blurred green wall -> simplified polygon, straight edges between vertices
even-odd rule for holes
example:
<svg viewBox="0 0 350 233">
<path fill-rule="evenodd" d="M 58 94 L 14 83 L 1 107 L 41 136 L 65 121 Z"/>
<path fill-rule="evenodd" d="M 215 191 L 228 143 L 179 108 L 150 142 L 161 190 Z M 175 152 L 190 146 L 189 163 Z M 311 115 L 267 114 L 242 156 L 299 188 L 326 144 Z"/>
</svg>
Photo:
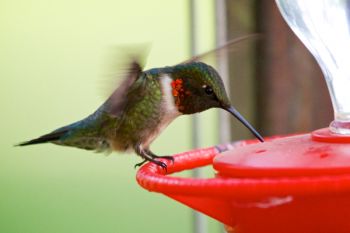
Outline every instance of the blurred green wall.
<svg viewBox="0 0 350 233">
<path fill-rule="evenodd" d="M 0 233 L 59 233 L 82 232 L 86 233 L 139 232 L 192 232 L 192 217 L 190 209 L 162 195 L 145 191 L 138 186 L 135 180 L 136 170 L 132 167 L 141 159 L 133 155 L 118 155 L 114 153 L 109 156 L 81 150 L 56 146 L 51 144 L 22 148 L 12 146 L 17 143 L 46 133 L 56 128 L 85 117 L 97 108 L 103 101 L 101 94 L 105 85 L 106 65 L 109 61 L 112 48 L 120 44 L 151 43 L 152 47 L 146 68 L 175 64 L 189 57 L 189 29 L 188 4 L 187 0 L 175 1 L 154 0 L 142 1 L 115 1 L 108 0 L 80 1 L 62 0 L 58 1 L 36 0 L 1 0 L 0 5 L 0 91 L 1 114 L 0 131 L 1 135 L 0 148 Z M 191 149 L 190 117 L 180 117 L 154 143 L 153 149 L 160 154 L 170 154 Z M 199 30 L 202 36 L 200 47 L 204 49 L 213 45 L 213 1 L 207 0 L 202 2 L 202 24 L 207 26 Z M 202 114 L 207 127 L 203 130 L 206 135 L 203 146 L 215 144 L 215 112 Z M 209 232 L 220 232 L 220 227 L 214 220 L 210 220 Z"/>
</svg>

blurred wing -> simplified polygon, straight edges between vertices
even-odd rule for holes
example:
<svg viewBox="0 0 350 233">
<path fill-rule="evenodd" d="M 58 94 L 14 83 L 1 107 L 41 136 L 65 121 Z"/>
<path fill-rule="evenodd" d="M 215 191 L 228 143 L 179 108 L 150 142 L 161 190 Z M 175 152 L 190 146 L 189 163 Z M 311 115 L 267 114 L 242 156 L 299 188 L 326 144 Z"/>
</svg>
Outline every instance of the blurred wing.
<svg viewBox="0 0 350 233">
<path fill-rule="evenodd" d="M 133 85 L 141 76 L 142 72 L 142 68 L 141 64 L 137 61 L 134 60 L 130 65 L 128 70 L 126 76 L 119 86 L 112 94 L 107 100 L 104 105 L 104 111 L 114 116 L 119 116 L 122 111 L 125 107 L 128 100 L 128 92 L 133 89 Z"/>
<path fill-rule="evenodd" d="M 261 36 L 258 34 L 251 34 L 243 36 L 231 40 L 226 43 L 223 45 L 213 49 L 201 54 L 195 56 L 179 64 L 184 64 L 201 60 L 215 58 L 220 58 L 221 54 L 223 54 L 231 51 L 237 48 L 237 44 L 238 44 L 249 39 L 259 38 Z"/>
<path fill-rule="evenodd" d="M 151 47 L 150 43 L 141 43 L 137 44 L 123 44 L 109 47 L 106 54 L 106 59 L 103 60 L 102 67 L 101 80 L 97 84 L 97 86 L 99 93 L 104 100 L 108 99 L 115 89 L 129 74 L 133 70 L 132 65 L 133 61 L 134 62 L 138 63 L 140 67 L 144 68 L 147 62 L 147 58 L 150 51 Z"/>
</svg>

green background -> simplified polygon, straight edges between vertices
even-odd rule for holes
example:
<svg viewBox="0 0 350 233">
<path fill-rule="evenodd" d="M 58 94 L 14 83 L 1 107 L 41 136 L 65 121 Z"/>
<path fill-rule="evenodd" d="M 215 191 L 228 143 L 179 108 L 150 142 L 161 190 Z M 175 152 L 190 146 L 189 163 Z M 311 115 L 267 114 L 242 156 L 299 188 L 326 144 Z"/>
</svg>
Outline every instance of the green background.
<svg viewBox="0 0 350 233">
<path fill-rule="evenodd" d="M 190 46 L 189 39 L 189 18 L 188 1 L 153 0 L 143 1 L 130 0 L 126 1 L 106 0 L 80 1 L 62 0 L 58 1 L 36 0 L 0 0 L 0 93 L 1 113 L 0 130 L 1 134 L 0 149 L 0 233 L 44 233 L 97 232 L 101 233 L 120 232 L 192 232 L 192 213 L 190 209 L 160 194 L 148 192 L 139 187 L 135 180 L 136 170 L 132 167 L 141 159 L 132 154 L 127 155 L 114 153 L 108 156 L 73 148 L 66 148 L 50 144 L 27 147 L 13 147 L 14 144 L 39 136 L 59 127 L 80 119 L 91 113 L 103 102 L 114 83 L 110 77 L 108 68 L 116 46 L 128 44 L 148 43 L 152 45 L 146 68 L 175 64 L 189 57 Z M 180 117 L 166 129 L 153 145 L 153 150 L 160 154 L 170 154 L 191 149 L 191 133 L 190 117 Z M 200 36 L 200 49 L 205 50 L 214 46 L 214 30 L 213 1 L 205 0 L 200 3 L 200 25 L 197 29 Z M 203 130 L 203 146 L 216 144 L 216 112 L 210 111 L 201 115 L 206 126 Z M 221 224 L 209 219 L 209 232 L 221 232 Z M 213 173 L 209 168 L 209 177 Z"/>
</svg>

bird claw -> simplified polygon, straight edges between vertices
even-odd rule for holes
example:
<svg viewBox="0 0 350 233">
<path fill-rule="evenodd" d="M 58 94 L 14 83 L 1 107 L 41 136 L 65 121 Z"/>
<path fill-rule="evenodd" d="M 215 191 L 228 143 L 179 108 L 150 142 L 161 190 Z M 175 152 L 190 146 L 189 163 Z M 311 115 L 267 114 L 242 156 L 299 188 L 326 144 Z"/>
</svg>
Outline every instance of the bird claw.
<svg viewBox="0 0 350 233">
<path fill-rule="evenodd" d="M 146 160 L 143 161 L 134 165 L 135 170 L 136 168 L 141 166 L 148 161 Z"/>
<path fill-rule="evenodd" d="M 165 159 L 170 160 L 173 164 L 175 160 L 173 156 L 158 156 L 157 158 Z"/>
<path fill-rule="evenodd" d="M 167 171 L 167 165 L 163 162 L 155 160 L 156 161 L 150 161 L 152 162 L 161 167 L 162 167 L 163 171 L 164 169 L 166 173 Z"/>
<path fill-rule="evenodd" d="M 162 167 L 162 169 L 164 169 L 167 173 L 167 166 L 164 162 L 155 160 L 151 160 L 149 161 L 157 165 L 158 166 Z M 148 161 L 146 160 L 143 161 L 134 165 L 135 170 L 136 168 L 141 166 Z"/>
<path fill-rule="evenodd" d="M 149 161 L 161 167 L 167 172 L 167 167 L 166 163 L 163 162 L 156 159 L 164 159 L 171 160 L 173 164 L 174 162 L 174 158 L 171 156 L 158 156 L 149 150 L 144 150 L 138 146 L 135 149 L 136 153 L 141 156 L 144 160 L 142 162 L 135 165 L 135 168 L 139 166 L 142 166 L 145 162 Z"/>
</svg>

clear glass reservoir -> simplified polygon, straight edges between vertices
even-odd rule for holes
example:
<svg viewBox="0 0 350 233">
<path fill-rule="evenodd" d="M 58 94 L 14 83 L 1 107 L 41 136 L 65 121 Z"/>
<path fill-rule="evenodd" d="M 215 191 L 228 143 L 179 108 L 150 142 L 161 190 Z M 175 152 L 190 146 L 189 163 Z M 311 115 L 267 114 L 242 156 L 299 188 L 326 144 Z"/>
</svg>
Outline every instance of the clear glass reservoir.
<svg viewBox="0 0 350 233">
<path fill-rule="evenodd" d="M 350 31 L 350 0 L 276 0 L 279 9 L 288 24 L 294 32 L 301 40 L 313 55 L 322 69 L 331 96 L 334 112 L 334 119 L 330 125 L 330 129 L 333 133 L 350 135 Z M 321 108 L 323 103 L 319 103 Z"/>
</svg>

